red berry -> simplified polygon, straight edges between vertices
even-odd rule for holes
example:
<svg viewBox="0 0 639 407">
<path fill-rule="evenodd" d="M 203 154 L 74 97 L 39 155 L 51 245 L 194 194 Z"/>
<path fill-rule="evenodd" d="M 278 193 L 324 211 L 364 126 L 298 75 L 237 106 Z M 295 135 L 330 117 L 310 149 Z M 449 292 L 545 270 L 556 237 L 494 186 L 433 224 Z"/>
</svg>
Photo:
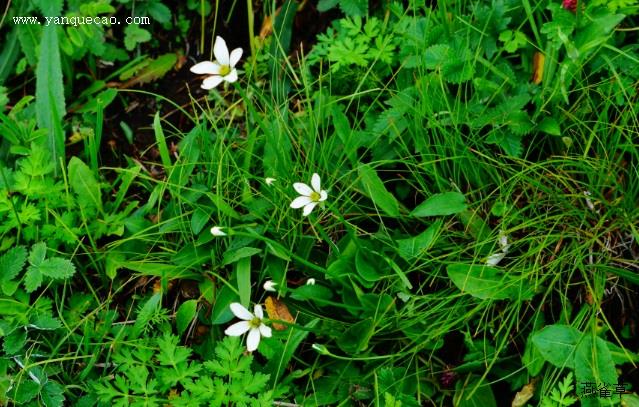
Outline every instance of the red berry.
<svg viewBox="0 0 639 407">
<path fill-rule="evenodd" d="M 578 0 L 563 0 L 562 5 L 563 8 L 569 10 L 573 12 L 573 13 L 576 12 L 578 4 Z"/>
</svg>

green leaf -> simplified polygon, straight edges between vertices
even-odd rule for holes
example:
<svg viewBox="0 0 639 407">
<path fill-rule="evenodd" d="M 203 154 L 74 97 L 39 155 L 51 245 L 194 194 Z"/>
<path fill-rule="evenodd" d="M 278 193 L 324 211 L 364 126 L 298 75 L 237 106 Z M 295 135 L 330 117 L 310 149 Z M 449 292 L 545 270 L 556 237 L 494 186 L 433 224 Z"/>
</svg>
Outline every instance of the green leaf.
<svg viewBox="0 0 639 407">
<path fill-rule="evenodd" d="M 436 216 L 442 216 L 454 214 L 464 211 L 467 207 L 464 195 L 458 192 L 447 192 L 433 195 L 421 204 L 411 212 L 411 216 L 419 217 Z"/>
<path fill-rule="evenodd" d="M 369 250 L 361 248 L 357 253 L 355 257 L 355 265 L 358 273 L 366 282 L 374 282 L 379 280 L 385 276 L 381 271 L 381 266 L 387 266 L 386 262 L 377 254 Z"/>
<path fill-rule="evenodd" d="M 358 169 L 358 173 L 361 180 L 362 186 L 365 193 L 373 202 L 378 207 L 382 209 L 387 215 L 394 217 L 399 217 L 399 203 L 395 197 L 389 192 L 375 170 L 369 165 L 361 165 Z"/>
<path fill-rule="evenodd" d="M 10 334 L 5 336 L 3 342 L 3 348 L 4 352 L 8 355 L 13 355 L 19 352 L 24 346 L 26 342 L 26 330 L 20 327 L 16 329 Z"/>
<path fill-rule="evenodd" d="M 410 261 L 420 256 L 423 252 L 428 250 L 435 242 L 443 221 L 437 220 L 423 232 L 417 236 L 406 239 L 397 240 L 398 246 L 398 253 L 405 261 Z"/>
<path fill-rule="evenodd" d="M 156 112 L 153 122 L 153 128 L 159 152 L 161 157 L 162 163 L 164 167 L 167 172 L 171 169 L 172 165 L 169 152 L 164 134 L 161 125 L 160 121 L 159 112 Z"/>
<path fill-rule="evenodd" d="M 159 1 L 155 1 L 148 4 L 147 10 L 150 16 L 155 20 L 161 24 L 167 23 L 171 21 L 171 10 L 165 5 Z"/>
<path fill-rule="evenodd" d="M 553 365 L 560 368 L 567 368 L 574 369 L 575 365 L 574 360 L 574 356 L 577 344 L 582 335 L 580 331 L 568 325 L 555 324 L 546 327 L 533 335 L 532 340 L 534 345 L 539 351 L 544 359 Z"/>
<path fill-rule="evenodd" d="M 496 407 L 497 405 L 491 386 L 486 383 L 480 384 L 482 379 L 475 376 L 468 381 L 462 380 L 457 380 L 454 398 L 456 407 Z"/>
<path fill-rule="evenodd" d="M 131 24 L 126 26 L 125 30 L 125 37 L 124 41 L 125 47 L 128 51 L 132 51 L 139 43 L 150 41 L 152 37 L 149 31 L 141 28 L 136 24 Z"/>
<path fill-rule="evenodd" d="M 178 334 L 181 335 L 185 332 L 188 326 L 195 317 L 197 310 L 198 301 L 193 299 L 187 301 L 180 305 L 176 314 L 176 323 Z"/>
<path fill-rule="evenodd" d="M 368 348 L 368 344 L 374 332 L 375 325 L 372 318 L 367 318 L 349 327 L 337 340 L 337 344 L 344 352 L 351 353 L 360 353 Z"/>
<path fill-rule="evenodd" d="M 30 293 L 34 291 L 39 288 L 42 283 L 42 275 L 39 270 L 37 266 L 29 266 L 25 274 L 24 279 L 24 285 L 26 292 Z"/>
<path fill-rule="evenodd" d="M 486 265 L 466 264 L 455 264 L 447 266 L 447 272 L 449 277 L 455 285 L 463 292 L 480 299 L 518 299 L 529 298 L 532 293 L 527 291 L 521 293 L 517 283 L 506 275 L 500 270 Z"/>
<path fill-rule="evenodd" d="M 613 385 L 618 383 L 618 378 L 613 360 L 605 341 L 601 338 L 588 335 L 577 344 L 576 351 L 574 357 L 574 365 L 576 380 L 579 383 L 590 382 L 598 384 L 605 383 Z M 611 399 L 599 400 L 595 398 L 582 398 L 582 406 L 587 407 L 591 406 L 610 405 L 618 405 L 619 397 L 613 394 Z"/>
<path fill-rule="evenodd" d="M 368 12 L 368 0 L 339 0 L 339 6 L 346 16 L 354 17 L 355 16 L 365 16 Z"/>
<path fill-rule="evenodd" d="M 303 301 L 306 300 L 313 301 L 317 301 L 318 305 L 322 305 L 322 301 L 326 301 L 332 299 L 333 293 L 329 288 L 316 284 L 314 285 L 304 285 L 299 287 L 292 290 L 290 295 L 292 299 Z"/>
<path fill-rule="evenodd" d="M 26 263 L 27 255 L 26 249 L 22 246 L 18 246 L 9 250 L 0 257 L 0 283 L 1 283 L 3 292 L 7 295 L 11 295 L 12 293 L 7 292 L 9 287 L 8 283 L 18 275 Z"/>
<path fill-rule="evenodd" d="M 38 267 L 39 271 L 45 276 L 55 279 L 65 279 L 70 277 L 74 275 L 75 271 L 75 266 L 69 260 L 58 257 L 55 257 L 50 259 L 44 260 Z"/>
<path fill-rule="evenodd" d="M 155 314 L 160 308 L 161 304 L 161 294 L 159 291 L 149 298 L 138 312 L 136 320 L 129 334 L 128 339 L 134 339 L 138 338 L 143 331 L 148 325 Z"/>
<path fill-rule="evenodd" d="M 226 265 L 234 263 L 245 257 L 250 257 L 257 254 L 262 252 L 262 250 L 257 248 L 247 246 L 242 248 L 229 250 L 224 253 L 222 265 Z"/>
<path fill-rule="evenodd" d="M 48 130 L 47 145 L 52 156 L 52 160 L 56 173 L 59 167 L 59 161 L 65 159 L 65 137 L 62 127 L 62 119 L 66 113 L 62 69 L 58 41 L 58 27 L 52 24 L 44 27 L 40 50 L 39 60 L 36 72 L 36 117 L 39 128 Z"/>
<path fill-rule="evenodd" d="M 551 135 L 557 136 L 561 136 L 561 129 L 559 123 L 554 118 L 550 117 L 545 117 L 537 126 L 538 130 Z"/>
<path fill-rule="evenodd" d="M 39 314 L 29 323 L 29 327 L 34 328 L 40 330 L 52 330 L 60 328 L 62 325 L 60 321 L 50 315 L 46 314 Z"/>
<path fill-rule="evenodd" d="M 80 206 L 84 208 L 94 208 L 102 212 L 102 199 L 100 186 L 95 178 L 93 172 L 86 164 L 76 157 L 72 157 L 68 166 L 68 170 L 69 182 L 73 190 L 77 195 Z"/>
<path fill-rule="evenodd" d="M 319 0 L 317 7 L 318 11 L 323 12 L 325 12 L 337 6 L 339 2 L 339 0 Z"/>
<path fill-rule="evenodd" d="M 63 407 L 65 399 L 64 394 L 64 388 L 58 383 L 54 381 L 47 381 L 43 387 L 40 393 L 43 404 L 47 407 Z"/>
<path fill-rule="evenodd" d="M 251 257 L 243 257 L 238 260 L 235 268 L 236 272 L 240 302 L 243 306 L 248 307 L 250 303 L 251 281 Z"/>
<path fill-rule="evenodd" d="M 199 234 L 202 230 L 209 220 L 209 212 L 201 208 L 196 208 L 191 218 L 191 227 L 194 234 Z"/>
</svg>

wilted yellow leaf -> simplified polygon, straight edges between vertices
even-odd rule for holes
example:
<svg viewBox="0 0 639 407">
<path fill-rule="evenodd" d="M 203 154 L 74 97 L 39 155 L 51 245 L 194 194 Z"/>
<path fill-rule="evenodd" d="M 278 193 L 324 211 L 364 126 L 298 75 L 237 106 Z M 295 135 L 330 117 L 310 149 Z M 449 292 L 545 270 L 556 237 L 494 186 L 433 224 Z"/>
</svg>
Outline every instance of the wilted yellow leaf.
<svg viewBox="0 0 639 407">
<path fill-rule="evenodd" d="M 544 70 L 545 56 L 542 52 L 535 52 L 533 59 L 533 73 L 532 82 L 536 84 L 540 84 L 542 82 Z"/>
<path fill-rule="evenodd" d="M 515 396 L 512 402 L 511 407 L 522 407 L 526 405 L 527 401 L 533 397 L 535 389 L 535 385 L 536 381 L 534 380 L 523 387 Z"/>
<path fill-rule="evenodd" d="M 276 297 L 268 296 L 265 302 L 265 306 L 269 319 L 274 320 L 287 321 L 285 322 L 293 323 L 294 319 L 285 303 L 275 298 Z M 286 329 L 285 325 L 277 323 L 273 323 L 273 328 L 280 331 Z"/>
</svg>

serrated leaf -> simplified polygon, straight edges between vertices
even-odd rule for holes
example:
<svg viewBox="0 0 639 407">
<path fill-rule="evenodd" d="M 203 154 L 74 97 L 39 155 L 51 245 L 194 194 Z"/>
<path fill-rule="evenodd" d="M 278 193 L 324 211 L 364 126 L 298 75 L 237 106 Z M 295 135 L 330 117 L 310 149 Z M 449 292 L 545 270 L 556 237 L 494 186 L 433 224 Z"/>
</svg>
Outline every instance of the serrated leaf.
<svg viewBox="0 0 639 407">
<path fill-rule="evenodd" d="M 30 293 L 34 291 L 39 288 L 42 283 L 42 275 L 39 270 L 37 266 L 29 266 L 25 274 L 24 279 L 24 285 L 26 292 Z"/>
<path fill-rule="evenodd" d="M 372 200 L 374 204 L 385 212 L 390 216 L 395 217 L 399 217 L 399 203 L 395 197 L 387 190 L 383 182 L 374 169 L 369 165 L 360 165 L 358 169 L 358 174 L 361 180 L 363 189 L 367 196 Z"/>
<path fill-rule="evenodd" d="M 128 51 L 132 51 L 137 45 L 137 44 L 149 41 L 152 37 L 149 31 L 141 28 L 136 24 L 129 24 L 125 29 L 125 37 L 124 41 L 125 47 Z"/>
<path fill-rule="evenodd" d="M 69 182 L 73 190 L 78 195 L 78 203 L 84 208 L 95 208 L 102 212 L 102 202 L 100 186 L 95 178 L 93 171 L 83 162 L 78 157 L 72 157 L 68 166 L 68 170 Z"/>
<path fill-rule="evenodd" d="M 39 314 L 29 323 L 29 327 L 36 329 L 43 330 L 52 330 L 60 328 L 62 325 L 60 321 L 50 315 L 44 314 Z"/>
<path fill-rule="evenodd" d="M 53 258 L 44 260 L 38 267 L 39 270 L 42 275 L 55 279 L 64 279 L 69 278 L 74 275 L 75 271 L 75 266 L 69 260 L 58 257 Z"/>
<path fill-rule="evenodd" d="M 177 62 L 177 55 L 173 53 L 169 53 L 160 56 L 155 59 L 149 61 L 145 60 L 138 69 L 137 74 L 130 79 L 124 84 L 123 83 L 122 88 L 127 88 L 155 81 L 163 77 L 174 67 Z"/>
<path fill-rule="evenodd" d="M 137 315 L 136 321 L 133 326 L 129 334 L 129 339 L 134 339 L 138 338 L 141 333 L 151 320 L 155 314 L 159 309 L 161 305 L 161 293 L 158 292 L 150 297 L 145 303 L 139 311 Z"/>
<path fill-rule="evenodd" d="M 27 338 L 26 329 L 18 328 L 8 335 L 3 338 L 3 348 L 4 352 L 8 355 L 13 355 L 19 352 L 24 346 L 26 342 L 26 336 Z"/>
<path fill-rule="evenodd" d="M 18 246 L 9 250 L 0 257 L 0 281 L 4 290 L 4 285 L 17 276 L 25 265 L 27 257 L 27 250 L 22 246 Z"/>
<path fill-rule="evenodd" d="M 467 207 L 464 195 L 458 192 L 447 192 L 443 193 L 435 194 L 419 205 L 411 212 L 411 216 L 419 217 L 436 216 L 444 216 L 458 213 L 464 211 Z"/>
<path fill-rule="evenodd" d="M 490 144 L 495 144 L 502 148 L 506 154 L 515 157 L 520 157 L 523 151 L 522 137 L 511 132 L 507 131 L 503 131 L 499 129 L 494 131 L 486 138 L 486 142 Z"/>
<path fill-rule="evenodd" d="M 47 407 L 63 407 L 65 399 L 64 394 L 64 390 L 63 386 L 58 383 L 54 381 L 48 381 L 43 387 L 40 393 L 43 404 Z"/>
</svg>

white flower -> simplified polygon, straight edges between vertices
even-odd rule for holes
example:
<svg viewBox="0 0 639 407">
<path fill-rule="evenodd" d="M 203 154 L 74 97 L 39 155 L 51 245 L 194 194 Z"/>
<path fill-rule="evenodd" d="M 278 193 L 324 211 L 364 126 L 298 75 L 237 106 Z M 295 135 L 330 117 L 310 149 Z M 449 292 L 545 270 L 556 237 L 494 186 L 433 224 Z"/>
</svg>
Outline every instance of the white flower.
<svg viewBox="0 0 639 407">
<path fill-rule="evenodd" d="M 503 260 L 506 254 L 505 252 L 500 252 L 490 255 L 485 261 L 485 263 L 489 266 L 495 266 Z"/>
<path fill-rule="evenodd" d="M 266 178 L 265 179 L 265 183 L 269 186 L 270 186 L 277 180 L 274 178 L 268 177 Z"/>
<path fill-rule="evenodd" d="M 312 188 L 303 183 L 294 183 L 293 186 L 296 191 L 301 195 L 291 202 L 290 207 L 295 209 L 303 207 L 303 216 L 309 215 L 315 206 L 319 203 L 327 199 L 327 191 L 321 190 L 320 183 L 320 176 L 316 173 L 312 174 L 311 182 Z"/>
<path fill-rule="evenodd" d="M 190 68 L 191 72 L 198 74 L 206 74 L 211 75 L 204 79 L 201 87 L 208 90 L 214 88 L 223 81 L 231 83 L 237 81 L 238 77 L 235 67 L 241 57 L 243 52 L 242 48 L 237 48 L 229 53 L 225 40 L 217 35 L 214 47 L 214 54 L 217 61 L 206 61 L 198 63 Z"/>
<path fill-rule="evenodd" d="M 227 235 L 223 230 L 222 231 L 223 227 L 215 226 L 210 229 L 210 233 L 214 236 L 225 236 Z"/>
<path fill-rule="evenodd" d="M 306 281 L 306 285 L 314 285 L 316 284 L 316 280 L 314 278 L 310 278 Z"/>
<path fill-rule="evenodd" d="M 239 303 L 231 303 L 230 306 L 231 310 L 236 317 L 243 320 L 230 326 L 225 330 L 225 334 L 229 336 L 238 336 L 242 335 L 248 331 L 247 340 L 247 350 L 251 352 L 255 351 L 259 344 L 261 336 L 268 337 L 272 336 L 271 328 L 267 326 L 263 323 L 263 311 L 261 305 L 256 304 L 254 308 L 254 313 L 252 313 Z"/>
<path fill-rule="evenodd" d="M 504 232 L 500 230 L 499 239 L 499 244 L 502 251 L 495 253 L 491 255 L 486 258 L 485 263 L 489 266 L 495 266 L 499 264 L 505 257 L 509 250 L 510 246 L 508 242 L 508 236 Z"/>
<path fill-rule="evenodd" d="M 271 280 L 267 280 L 263 285 L 263 289 L 266 291 L 271 292 L 276 292 L 276 289 L 277 283 Z"/>
</svg>

